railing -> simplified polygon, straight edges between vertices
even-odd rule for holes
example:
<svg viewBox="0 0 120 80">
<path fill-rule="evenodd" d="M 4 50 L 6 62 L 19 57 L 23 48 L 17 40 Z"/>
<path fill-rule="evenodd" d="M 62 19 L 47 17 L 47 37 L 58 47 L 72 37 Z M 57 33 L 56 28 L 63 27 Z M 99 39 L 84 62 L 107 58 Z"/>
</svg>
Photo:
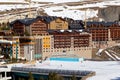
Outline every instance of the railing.
<svg viewBox="0 0 120 80">
<path fill-rule="evenodd" d="M 28 68 L 16 67 L 12 67 L 12 72 L 24 72 L 28 73 L 29 72 L 35 73 L 39 74 L 37 73 L 47 75 L 50 73 L 55 73 L 60 74 L 64 76 L 69 76 L 76 75 L 78 77 L 86 76 L 87 75 L 93 72 L 94 71 L 90 71 L 76 70 L 62 70 L 58 69 L 60 70 L 56 69 L 46 69 L 38 68 L 40 69 L 36 68 Z"/>
</svg>

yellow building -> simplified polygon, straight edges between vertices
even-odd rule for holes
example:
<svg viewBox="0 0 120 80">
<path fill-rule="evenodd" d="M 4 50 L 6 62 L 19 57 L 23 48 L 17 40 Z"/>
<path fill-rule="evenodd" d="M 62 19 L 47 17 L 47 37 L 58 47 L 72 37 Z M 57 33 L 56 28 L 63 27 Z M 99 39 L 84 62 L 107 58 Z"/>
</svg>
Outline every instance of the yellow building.
<svg viewBox="0 0 120 80">
<path fill-rule="evenodd" d="M 57 30 L 67 30 L 68 28 L 68 22 L 63 19 L 59 17 L 60 18 L 57 18 L 49 23 L 48 25 L 48 29 Z"/>
<path fill-rule="evenodd" d="M 51 40 L 50 36 L 44 36 L 43 39 L 43 48 L 50 48 L 51 42 L 50 38 Z"/>
</svg>

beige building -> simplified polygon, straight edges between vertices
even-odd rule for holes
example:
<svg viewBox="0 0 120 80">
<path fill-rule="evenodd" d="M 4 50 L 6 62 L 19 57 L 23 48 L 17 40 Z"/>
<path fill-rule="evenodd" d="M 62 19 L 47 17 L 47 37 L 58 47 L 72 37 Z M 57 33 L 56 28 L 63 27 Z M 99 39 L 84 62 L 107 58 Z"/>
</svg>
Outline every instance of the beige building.
<svg viewBox="0 0 120 80">
<path fill-rule="evenodd" d="M 62 56 L 63 55 L 67 57 L 70 55 L 73 55 L 70 57 L 83 57 L 89 59 L 93 58 L 92 57 L 92 47 L 90 45 L 86 45 L 90 43 L 86 43 L 82 45 L 82 42 L 77 44 L 81 44 L 80 45 L 76 47 L 75 44 L 76 46 L 76 36 L 74 40 L 74 37 L 70 37 L 69 41 L 68 39 L 66 40 L 65 34 L 63 35 L 62 34 L 62 33 L 59 35 L 56 35 L 57 38 L 53 38 L 56 36 L 50 36 L 51 38 L 50 37 L 51 43 L 50 41 L 51 46 L 48 48 L 43 48 L 42 51 L 43 49 L 42 53 L 43 51 L 42 56 L 43 59 L 47 57 L 57 56 L 55 57 L 60 56 Z M 89 37 L 90 36 L 86 33 L 80 33 L 80 36 L 84 36 L 85 41 L 86 40 L 90 40 Z M 60 35 L 65 36 L 61 39 L 59 41 L 59 37 L 62 37 Z M 62 45 L 61 41 L 64 42 L 64 37 L 66 42 L 63 44 Z M 70 43 L 69 46 L 68 45 L 67 47 L 68 43 Z M 55 47 L 58 46 L 60 47 Z M 56 32 L 55 34 L 57 34 Z M 66 36 L 68 36 L 67 34 Z M 81 42 L 81 39 L 80 40 Z M 61 44 L 58 44 L 59 43 Z"/>
<path fill-rule="evenodd" d="M 68 28 L 68 22 L 63 19 L 59 17 L 57 18 L 52 21 L 50 21 L 50 23 L 48 25 L 48 29 L 57 30 L 67 30 Z"/>
</svg>

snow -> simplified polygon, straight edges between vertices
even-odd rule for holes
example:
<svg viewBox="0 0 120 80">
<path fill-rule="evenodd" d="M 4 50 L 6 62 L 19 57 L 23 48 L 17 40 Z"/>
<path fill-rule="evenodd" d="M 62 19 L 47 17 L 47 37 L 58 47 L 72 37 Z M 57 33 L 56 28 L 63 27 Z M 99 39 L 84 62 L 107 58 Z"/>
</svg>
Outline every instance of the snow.
<svg viewBox="0 0 120 80">
<path fill-rule="evenodd" d="M 120 58 L 116 55 L 112 53 L 114 57 L 118 60 L 120 60 Z"/>
<path fill-rule="evenodd" d="M 120 5 L 120 1 L 118 0 L 108 0 L 106 1 L 87 4 L 79 5 L 75 5 L 69 6 L 64 3 L 71 2 L 79 2 L 83 3 L 81 2 L 85 0 L 32 0 L 30 1 L 44 2 L 51 2 L 53 3 L 48 3 L 47 6 L 41 6 L 46 4 L 43 4 L 33 3 L 33 2 L 31 3 L 31 7 L 38 7 L 40 9 L 44 10 L 44 12 L 51 16 L 57 16 L 61 17 L 65 18 L 63 17 L 73 18 L 75 20 L 84 20 L 89 18 L 98 17 L 97 14 L 98 14 L 98 10 L 92 9 L 91 8 L 97 7 L 99 8 L 103 8 L 107 7 L 111 5 L 115 5 L 119 6 Z M 19 4 L 15 5 L 11 4 L 7 5 L 3 4 L 3 6 L 1 3 L 0 7 L 0 11 L 15 9 L 20 8 L 27 8 L 30 6 L 26 4 L 22 5 L 24 4 Z M 23 2 L 23 3 L 26 1 L 22 0 L 0 0 L 0 2 Z M 84 8 L 87 10 L 80 10 Z M 60 5 L 55 5 L 58 4 L 59 4 L 60 2 Z M 51 5 L 53 4 L 54 6 Z M 86 12 L 86 16 L 85 14 Z M 62 3 L 64 4 L 61 4 Z"/>
<path fill-rule="evenodd" d="M 41 63 L 37 62 L 34 66 L 30 66 L 30 64 L 28 67 L 36 68 L 40 68 L 44 69 L 42 68 L 49 69 L 56 69 L 71 70 L 82 70 L 95 71 L 96 73 L 96 75 L 91 77 L 87 78 L 87 80 L 116 80 L 119 76 L 120 78 L 120 70 L 119 72 L 120 68 L 120 62 L 118 61 L 90 61 L 76 62 L 56 61 L 52 61 L 46 60 L 48 61 L 44 61 Z M 25 67 L 27 67 L 26 64 Z"/>
<path fill-rule="evenodd" d="M 1 11 L 14 9 L 19 8 L 25 8 L 26 6 L 26 8 L 30 6 L 24 5 L 20 5 L 22 4 L 18 5 L 0 5 L 0 9 Z"/>
<path fill-rule="evenodd" d="M 100 56 L 102 51 L 103 51 L 103 49 L 99 49 L 97 53 L 95 54 L 99 56 Z"/>
<path fill-rule="evenodd" d="M 98 17 L 97 14 L 98 14 L 98 10 L 90 9 L 88 8 L 95 8 L 93 7 L 103 8 L 107 7 L 109 5 L 120 5 L 120 1 L 116 0 L 117 1 L 106 1 L 97 3 L 87 4 L 80 5 L 74 6 L 75 5 L 71 6 L 64 5 L 60 6 L 54 6 L 53 8 L 53 6 L 45 8 L 42 9 L 46 11 L 44 12 L 51 16 L 59 16 L 64 18 L 65 17 L 71 18 L 75 20 L 84 20 L 89 18 Z M 86 10 L 82 10 L 79 9 L 84 9 L 82 8 L 86 8 Z M 86 11 L 86 15 L 85 16 L 85 11 Z"/>
<path fill-rule="evenodd" d="M 66 17 L 71 18 L 75 20 L 83 20 L 94 17 L 97 17 L 98 10 L 88 9 L 85 11 L 81 10 L 72 10 L 66 9 L 62 6 L 58 6 L 54 7 L 46 8 L 44 10 L 46 11 L 44 12 L 51 16 L 55 16 L 64 17 L 62 18 Z M 56 10 L 61 10 L 59 11 Z M 86 11 L 86 15 L 85 14 Z"/>
<path fill-rule="evenodd" d="M 26 9 L 24 8 L 29 8 L 29 6 L 30 5 L 24 4 L 11 4 L 7 5 L 3 4 L 5 5 L 0 5 L 0 11 L 10 10 L 15 9 L 17 10 L 19 8 Z M 30 6 L 32 7 L 36 7 L 44 5 L 45 4 L 36 4 L 32 3 Z"/>
<path fill-rule="evenodd" d="M 0 2 L 14 2 L 18 3 L 19 2 L 24 3 L 26 1 L 22 0 L 0 0 Z"/>
<path fill-rule="evenodd" d="M 116 61 L 116 59 L 111 55 L 109 55 L 111 54 L 107 51 L 104 52 L 111 58 Z"/>
<path fill-rule="evenodd" d="M 32 1 L 43 2 L 47 2 L 60 3 L 71 2 L 75 2 L 82 1 L 84 0 L 30 0 Z"/>
</svg>

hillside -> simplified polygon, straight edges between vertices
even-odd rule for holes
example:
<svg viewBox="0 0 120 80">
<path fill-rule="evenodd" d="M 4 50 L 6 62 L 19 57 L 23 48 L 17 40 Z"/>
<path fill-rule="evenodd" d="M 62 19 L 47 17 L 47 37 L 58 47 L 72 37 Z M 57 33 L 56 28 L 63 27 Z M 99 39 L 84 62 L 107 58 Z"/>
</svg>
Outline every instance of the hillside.
<svg viewBox="0 0 120 80">
<path fill-rule="evenodd" d="M 108 21 L 112 21 L 119 20 L 119 14 L 120 14 L 119 12 L 120 8 L 119 10 L 120 1 L 118 0 L 84 0 L 78 1 L 80 0 L 76 1 L 78 0 L 71 0 L 71 2 L 66 2 L 68 1 L 62 2 L 63 1 L 59 2 L 56 2 L 56 0 L 50 0 L 52 1 L 50 2 L 55 1 L 49 5 L 45 6 L 43 6 L 39 7 L 38 12 L 39 13 L 41 12 L 41 10 L 48 15 L 53 16 L 67 17 L 72 18 L 76 20 L 80 19 L 83 20 L 87 19 L 88 20 L 93 21 L 91 20 L 99 21 L 103 20 Z M 41 15 L 42 15 L 42 14 L 38 14 Z M 48 0 L 44 0 L 46 1 Z M 40 9 L 40 12 L 39 11 Z"/>
<path fill-rule="evenodd" d="M 98 16 L 102 18 L 106 21 L 114 21 L 119 20 L 120 22 L 120 6 L 109 6 L 109 7 L 101 9 L 99 9 Z"/>
<path fill-rule="evenodd" d="M 61 1 L 55 0 L 31 0 L 31 3 L 30 7 L 34 8 L 36 11 L 37 15 L 45 15 L 56 16 L 72 18 L 76 20 L 83 20 L 87 19 L 91 21 L 93 20 L 98 21 L 104 20 L 107 21 L 112 21 L 119 20 L 120 11 L 119 4 L 120 6 L 120 1 L 118 0 L 59 0 Z M 1 13 L 6 11 L 16 9 L 14 10 L 20 9 L 18 10 L 23 9 L 29 8 L 28 2 L 26 2 L 27 0 L 23 1 L 25 0 L 20 1 L 18 0 L 0 0 L 0 11 Z M 0 16 L 4 16 L 5 12 L 4 14 L 1 14 L 0 15 Z M 3 4 L 4 2 L 4 6 Z"/>
</svg>

